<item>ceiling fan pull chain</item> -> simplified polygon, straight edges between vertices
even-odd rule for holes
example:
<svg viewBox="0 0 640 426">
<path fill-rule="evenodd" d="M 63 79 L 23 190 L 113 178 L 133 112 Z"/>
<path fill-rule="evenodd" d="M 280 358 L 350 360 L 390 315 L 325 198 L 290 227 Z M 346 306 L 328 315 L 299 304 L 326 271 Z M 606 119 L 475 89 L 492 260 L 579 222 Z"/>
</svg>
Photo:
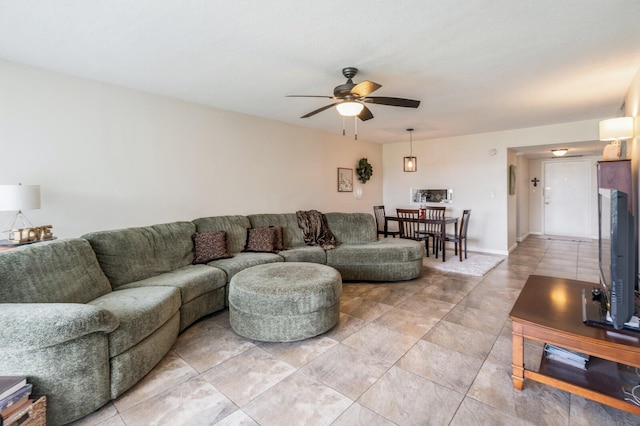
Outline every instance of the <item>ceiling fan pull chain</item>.
<svg viewBox="0 0 640 426">
<path fill-rule="evenodd" d="M 354 116 L 354 140 L 357 140 L 357 116 Z"/>
<path fill-rule="evenodd" d="M 345 127 L 345 116 L 342 116 L 343 122 L 343 136 L 347 135 L 346 134 Z"/>
</svg>

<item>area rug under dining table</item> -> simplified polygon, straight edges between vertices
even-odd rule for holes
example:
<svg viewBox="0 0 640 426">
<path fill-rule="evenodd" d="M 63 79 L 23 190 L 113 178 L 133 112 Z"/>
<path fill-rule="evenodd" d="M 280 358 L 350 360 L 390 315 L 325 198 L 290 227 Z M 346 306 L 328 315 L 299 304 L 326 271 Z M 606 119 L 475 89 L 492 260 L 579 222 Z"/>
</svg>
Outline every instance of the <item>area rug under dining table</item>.
<svg viewBox="0 0 640 426">
<path fill-rule="evenodd" d="M 458 256 L 449 256 L 444 263 L 441 256 L 436 259 L 433 255 L 423 258 L 423 265 L 428 268 L 444 272 L 448 272 L 476 276 L 483 276 L 506 258 L 505 256 L 490 255 L 468 252 L 468 258 L 460 262 Z"/>
</svg>

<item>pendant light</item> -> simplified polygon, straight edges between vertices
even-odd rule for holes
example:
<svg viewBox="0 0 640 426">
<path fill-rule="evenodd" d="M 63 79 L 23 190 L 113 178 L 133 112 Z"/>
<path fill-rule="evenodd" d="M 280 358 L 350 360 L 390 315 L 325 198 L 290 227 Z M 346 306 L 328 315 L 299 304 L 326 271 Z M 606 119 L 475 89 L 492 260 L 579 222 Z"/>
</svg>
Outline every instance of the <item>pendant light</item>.
<svg viewBox="0 0 640 426">
<path fill-rule="evenodd" d="M 406 130 L 409 132 L 410 140 L 410 155 L 407 157 L 403 157 L 404 163 L 404 172 L 416 172 L 417 170 L 417 158 L 412 155 L 412 133 L 414 129 L 410 128 Z"/>
</svg>

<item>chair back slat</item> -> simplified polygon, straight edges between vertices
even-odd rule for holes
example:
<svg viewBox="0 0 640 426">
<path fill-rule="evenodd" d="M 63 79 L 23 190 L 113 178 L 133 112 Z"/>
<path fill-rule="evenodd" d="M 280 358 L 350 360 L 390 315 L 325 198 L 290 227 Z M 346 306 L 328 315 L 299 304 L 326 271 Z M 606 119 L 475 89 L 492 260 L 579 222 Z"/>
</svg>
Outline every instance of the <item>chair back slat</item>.
<svg viewBox="0 0 640 426">
<path fill-rule="evenodd" d="M 430 206 L 432 207 L 427 207 L 425 213 L 426 219 L 433 219 L 440 220 L 444 219 L 445 215 L 446 207 L 436 206 Z M 433 235 L 440 232 L 440 225 L 436 223 L 425 223 L 425 230 L 428 234 Z"/>
<path fill-rule="evenodd" d="M 460 224 L 460 229 L 459 238 L 464 239 L 462 238 L 466 238 L 467 234 L 469 220 L 471 212 L 471 209 L 466 209 L 468 210 L 463 210 L 463 213 Z"/>
<path fill-rule="evenodd" d="M 384 232 L 385 214 L 385 209 L 383 205 L 378 205 L 380 206 L 375 206 L 373 207 L 377 230 L 379 232 Z"/>
<path fill-rule="evenodd" d="M 397 216 L 399 219 L 400 236 L 403 238 L 415 239 L 418 237 L 419 225 L 420 225 L 419 218 L 419 209 L 397 209 Z M 410 219 L 408 220 L 402 220 L 404 219 Z"/>
</svg>

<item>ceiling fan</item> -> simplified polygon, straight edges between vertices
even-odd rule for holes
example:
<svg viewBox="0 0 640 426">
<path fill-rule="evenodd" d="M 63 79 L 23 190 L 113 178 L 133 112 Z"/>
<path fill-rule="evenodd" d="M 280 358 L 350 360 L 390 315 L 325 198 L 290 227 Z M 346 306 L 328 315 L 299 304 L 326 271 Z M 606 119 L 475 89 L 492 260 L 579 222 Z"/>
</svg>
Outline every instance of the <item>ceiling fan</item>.
<svg viewBox="0 0 640 426">
<path fill-rule="evenodd" d="M 357 74 L 358 69 L 354 67 L 347 67 L 342 69 L 342 73 L 347 79 L 347 83 L 335 86 L 333 96 L 309 95 L 289 95 L 286 97 L 312 97 L 333 99 L 338 101 L 318 109 L 304 115 L 300 118 L 307 118 L 335 106 L 339 113 L 344 116 L 356 116 L 363 121 L 371 119 L 374 117 L 370 110 L 363 104 L 368 103 L 402 107 L 417 108 L 421 101 L 401 98 L 369 96 L 368 95 L 382 87 L 381 85 L 367 80 L 360 83 L 353 83 L 352 78 Z"/>
</svg>

